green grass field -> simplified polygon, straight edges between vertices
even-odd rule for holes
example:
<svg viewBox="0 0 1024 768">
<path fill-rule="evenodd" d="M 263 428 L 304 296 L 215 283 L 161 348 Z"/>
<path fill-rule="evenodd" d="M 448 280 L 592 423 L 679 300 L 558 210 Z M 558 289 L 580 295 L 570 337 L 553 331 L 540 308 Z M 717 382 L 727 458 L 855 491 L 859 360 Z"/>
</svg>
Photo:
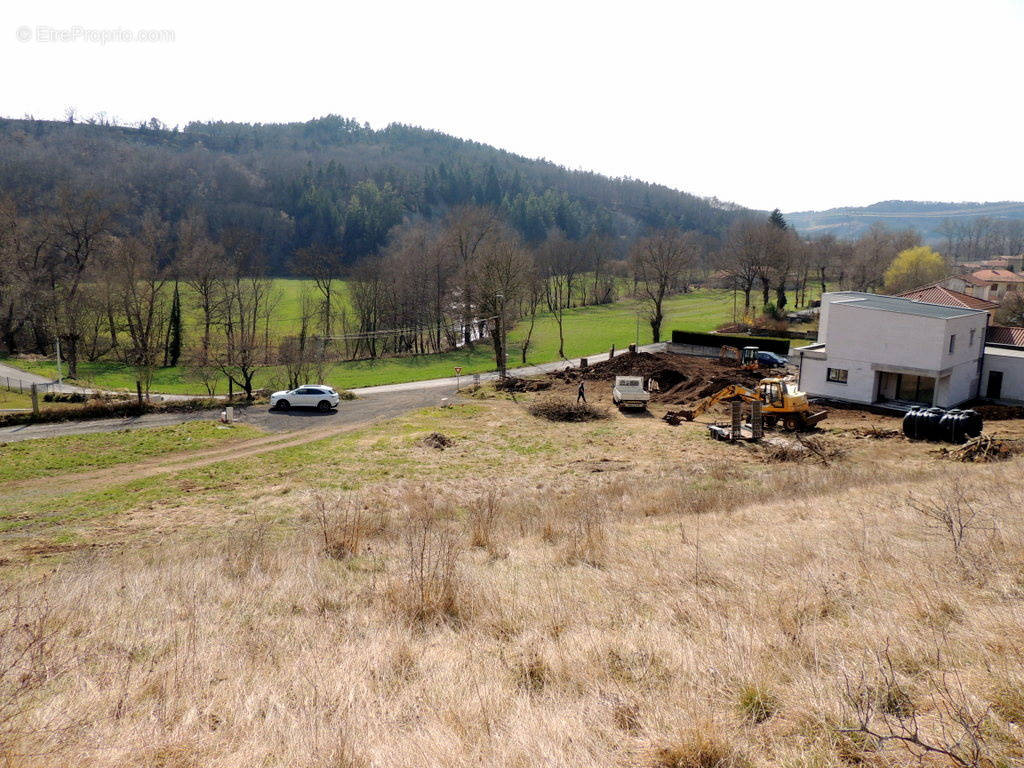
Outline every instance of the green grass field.
<svg viewBox="0 0 1024 768">
<path fill-rule="evenodd" d="M 238 424 L 229 427 L 210 421 L 193 421 L 173 426 L 105 433 L 77 435 L 38 440 L 28 440 L 0 445 L 0 481 L 19 480 L 59 473 L 101 468 L 136 461 L 141 458 L 182 451 L 200 449 L 219 442 L 256 437 L 264 432 L 250 425 Z"/>
<path fill-rule="evenodd" d="M 455 366 L 461 366 L 463 375 L 493 370 L 495 366 L 491 344 L 483 343 L 470 350 L 460 350 L 441 354 L 349 362 L 332 365 L 325 373 L 326 382 L 345 389 L 453 376 Z M 583 307 L 566 311 L 564 318 L 565 356 L 571 358 L 607 351 L 612 345 L 621 348 L 639 339 L 640 345 L 651 342 L 651 331 L 636 301 L 625 299 L 609 305 Z M 666 301 L 662 340 L 669 338 L 673 329 L 709 331 L 733 319 L 733 294 L 726 290 L 700 290 L 671 297 Z M 79 363 L 79 383 L 106 390 L 135 390 L 135 376 L 131 368 L 112 361 L 83 362 Z M 302 291 L 315 289 L 309 281 L 277 280 L 275 286 L 279 296 L 274 327 L 279 336 L 292 331 L 300 315 L 299 304 Z M 527 358 L 529 365 L 558 360 L 558 325 L 549 313 L 538 314 Z M 184 366 L 156 370 L 151 391 L 175 394 L 205 394 L 200 383 L 189 380 Z M 509 334 L 509 365 L 520 365 L 522 345 L 528 325 L 522 321 Z M 269 366 L 256 377 L 257 387 L 282 388 L 286 380 L 281 369 Z M 57 375 L 53 361 L 18 361 L 12 363 L 26 370 L 52 378 Z M 186 324 L 185 335 L 198 332 L 197 317 L 194 312 Z M 227 393 L 227 382 L 225 378 L 218 386 L 217 394 Z"/>
</svg>

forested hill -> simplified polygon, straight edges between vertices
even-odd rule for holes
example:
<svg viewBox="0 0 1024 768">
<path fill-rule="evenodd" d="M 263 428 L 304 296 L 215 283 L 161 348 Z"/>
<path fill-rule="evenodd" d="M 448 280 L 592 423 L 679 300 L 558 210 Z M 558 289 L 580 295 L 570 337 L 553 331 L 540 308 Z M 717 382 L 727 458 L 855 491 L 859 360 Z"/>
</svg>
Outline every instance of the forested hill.
<svg viewBox="0 0 1024 768">
<path fill-rule="evenodd" d="M 717 241 L 744 208 L 632 179 L 615 179 L 526 158 L 479 143 L 420 128 L 394 124 L 379 130 L 334 115 L 303 123 L 281 124 L 191 123 L 183 130 L 166 128 L 157 121 L 135 127 L 0 118 L 0 196 L 12 195 L 19 207 L 46 207 L 64 187 L 74 191 L 95 190 L 118 208 L 121 224 L 130 231 L 147 211 L 173 224 L 190 215 L 201 214 L 214 235 L 235 227 L 259 233 L 275 273 L 286 273 L 289 258 L 297 249 L 314 246 L 340 251 L 349 263 L 376 252 L 393 226 L 406 219 L 436 220 L 454 206 L 466 203 L 496 206 L 527 241 L 538 242 L 555 226 L 575 240 L 593 234 L 628 238 L 648 228 L 675 225 L 700 232 Z"/>
<path fill-rule="evenodd" d="M 862 207 L 843 207 L 820 211 L 809 211 L 785 213 L 786 220 L 803 235 L 814 236 L 828 234 L 855 239 L 877 222 L 892 228 L 912 228 L 917 230 L 925 241 L 939 244 L 948 242 L 958 234 L 979 224 L 986 229 L 994 222 L 1024 221 L 1024 202 L 960 203 L 899 201 L 885 201 Z"/>
</svg>

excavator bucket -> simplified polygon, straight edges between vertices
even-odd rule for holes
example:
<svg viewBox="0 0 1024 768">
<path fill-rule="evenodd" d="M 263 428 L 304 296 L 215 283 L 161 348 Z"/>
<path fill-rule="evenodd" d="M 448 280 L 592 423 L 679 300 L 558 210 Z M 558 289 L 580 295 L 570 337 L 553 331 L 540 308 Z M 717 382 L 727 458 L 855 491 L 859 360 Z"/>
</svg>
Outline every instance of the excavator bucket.
<svg viewBox="0 0 1024 768">
<path fill-rule="evenodd" d="M 678 416 L 680 416 L 687 421 L 693 421 L 696 414 L 694 410 L 690 409 L 683 409 L 676 412 Z"/>
<path fill-rule="evenodd" d="M 804 421 L 805 425 L 809 427 L 817 424 L 826 418 L 829 412 L 825 411 L 821 411 L 816 413 L 806 415 Z"/>
</svg>

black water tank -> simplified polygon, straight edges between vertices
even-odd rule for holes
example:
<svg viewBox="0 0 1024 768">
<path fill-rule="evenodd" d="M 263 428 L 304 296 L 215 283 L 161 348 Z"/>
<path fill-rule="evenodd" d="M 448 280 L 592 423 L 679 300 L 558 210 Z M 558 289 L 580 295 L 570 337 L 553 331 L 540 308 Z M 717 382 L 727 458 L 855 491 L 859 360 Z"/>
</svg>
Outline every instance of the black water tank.
<svg viewBox="0 0 1024 768">
<path fill-rule="evenodd" d="M 983 418 L 978 412 L 972 409 L 963 411 L 966 419 L 965 433 L 970 437 L 976 437 L 980 435 L 983 429 Z"/>
<path fill-rule="evenodd" d="M 961 411 L 957 409 L 952 409 L 947 411 L 940 417 L 938 429 L 938 438 L 945 442 L 956 443 L 963 443 L 966 439 L 965 430 L 966 420 Z"/>
<path fill-rule="evenodd" d="M 914 440 L 921 439 L 920 428 L 921 422 L 922 410 L 917 407 L 912 407 L 904 416 L 902 424 L 902 430 L 904 435 L 908 438 Z"/>
</svg>

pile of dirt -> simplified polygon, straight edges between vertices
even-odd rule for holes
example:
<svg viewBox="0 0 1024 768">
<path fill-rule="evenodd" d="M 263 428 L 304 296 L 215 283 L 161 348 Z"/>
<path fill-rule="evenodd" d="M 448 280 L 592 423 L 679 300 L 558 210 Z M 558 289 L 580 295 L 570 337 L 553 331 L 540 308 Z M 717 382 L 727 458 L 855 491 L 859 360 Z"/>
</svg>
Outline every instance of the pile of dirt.
<svg viewBox="0 0 1024 768">
<path fill-rule="evenodd" d="M 856 439 L 866 438 L 875 439 L 899 439 L 903 437 L 901 430 L 881 427 L 876 425 L 872 425 L 865 428 L 855 428 L 849 432 Z"/>
<path fill-rule="evenodd" d="M 804 462 L 808 461 L 820 463 L 827 466 L 832 461 L 842 457 L 845 453 L 844 449 L 836 443 L 817 436 L 803 437 L 796 435 L 792 439 L 779 436 L 766 437 L 759 445 L 765 463 Z"/>
<path fill-rule="evenodd" d="M 992 421 L 1018 419 L 1024 419 L 1024 406 L 991 404 L 982 404 L 971 407 L 982 416 L 985 421 Z"/>
<path fill-rule="evenodd" d="M 531 415 L 551 421 L 560 422 L 582 422 L 608 418 L 608 413 L 587 403 L 575 403 L 570 400 L 564 400 L 550 398 L 531 403 L 527 409 Z"/>
<path fill-rule="evenodd" d="M 494 385 L 495 389 L 499 391 L 520 393 L 523 392 L 534 392 L 547 390 L 551 388 L 552 382 L 546 379 L 528 379 L 509 376 L 504 379 L 498 379 Z"/>
<path fill-rule="evenodd" d="M 571 383 L 581 381 L 612 381 L 617 376 L 636 375 L 655 381 L 651 401 L 669 404 L 683 404 L 710 395 L 731 384 L 740 384 L 753 388 L 766 374 L 760 371 L 744 370 L 735 364 L 712 359 L 668 353 L 641 353 L 635 354 L 622 354 L 610 360 L 594 364 L 585 368 L 569 368 L 549 374 L 552 378 Z"/>
<path fill-rule="evenodd" d="M 452 439 L 439 432 L 433 432 L 423 438 L 421 442 L 424 446 L 439 450 L 443 450 L 453 444 Z"/>
</svg>

